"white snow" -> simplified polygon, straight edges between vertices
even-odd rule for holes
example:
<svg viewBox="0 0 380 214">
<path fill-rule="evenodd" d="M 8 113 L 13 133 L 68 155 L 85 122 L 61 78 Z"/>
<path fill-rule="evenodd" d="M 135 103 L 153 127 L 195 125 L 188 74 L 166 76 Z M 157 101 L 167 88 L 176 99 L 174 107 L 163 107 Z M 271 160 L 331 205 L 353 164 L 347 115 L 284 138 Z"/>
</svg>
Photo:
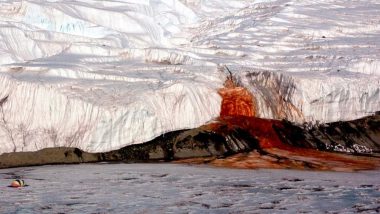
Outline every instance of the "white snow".
<svg viewBox="0 0 380 214">
<path fill-rule="evenodd" d="M 0 153 L 15 151 L 31 151 L 54 146 L 75 146 L 90 152 L 101 152 L 120 148 L 127 145 L 145 142 L 163 133 L 174 130 L 197 127 L 211 120 L 219 115 L 221 99 L 217 91 L 222 87 L 227 74 L 219 69 L 226 65 L 254 95 L 258 104 L 259 116 L 269 118 L 285 118 L 298 122 L 319 120 L 324 122 L 355 119 L 380 110 L 380 3 L 376 0 L 345 1 L 341 0 L 306 1 L 288 0 L 145 0 L 101 1 L 89 0 L 63 1 L 26 0 L 20 1 L 0 0 L 0 99 L 9 96 L 0 113 Z"/>
<path fill-rule="evenodd" d="M 5 169 L 0 170 L 0 213 L 9 213 L 134 213 L 355 213 L 359 212 L 368 213 L 375 213 L 379 208 L 380 188 L 379 171 L 368 171 L 352 173 L 318 172 L 287 170 L 245 170 L 223 169 L 204 167 L 194 167 L 169 164 L 81 164 L 83 165 L 51 166 Z M 16 178 L 24 179 L 29 186 L 22 188 L 10 188 L 6 187 Z"/>
</svg>

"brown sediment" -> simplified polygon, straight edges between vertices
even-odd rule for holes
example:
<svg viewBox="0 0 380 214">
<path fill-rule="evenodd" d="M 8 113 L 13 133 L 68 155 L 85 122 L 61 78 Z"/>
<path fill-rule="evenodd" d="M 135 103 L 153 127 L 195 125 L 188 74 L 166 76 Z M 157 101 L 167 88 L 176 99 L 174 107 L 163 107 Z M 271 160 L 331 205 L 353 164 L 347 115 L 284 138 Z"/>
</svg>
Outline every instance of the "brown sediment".
<svg viewBox="0 0 380 214">
<path fill-rule="evenodd" d="M 223 166 L 221 165 L 228 166 L 228 165 L 241 168 L 255 168 L 259 167 L 270 168 L 285 168 L 308 169 L 325 170 L 346 171 L 372 169 L 380 166 L 380 160 L 377 158 L 362 157 L 328 152 L 307 148 L 301 148 L 290 145 L 280 139 L 274 127 L 284 128 L 281 121 L 261 119 L 257 118 L 245 118 L 240 117 L 236 118 L 223 119 L 231 126 L 238 126 L 249 132 L 258 139 L 261 148 L 267 153 L 260 156 L 256 153 L 252 152 L 246 155 L 236 155 L 223 160 L 214 161 L 213 164 Z"/>
<path fill-rule="evenodd" d="M 355 156 L 319 151 L 312 151 L 309 149 L 295 151 L 283 150 L 273 148 L 273 149 L 264 150 L 269 153 L 265 155 L 255 152 L 251 152 L 247 154 L 239 154 L 223 159 L 216 159 L 210 162 L 212 165 L 217 166 L 233 168 L 251 169 L 264 168 L 287 169 L 298 169 L 319 170 L 340 171 L 347 172 L 361 170 L 370 170 L 380 167 L 379 158 Z"/>
<path fill-rule="evenodd" d="M 294 79 L 292 77 L 279 73 L 267 71 L 260 71 L 256 72 L 250 72 L 246 74 L 247 80 L 249 84 L 258 89 L 260 89 L 260 98 L 262 105 L 264 105 L 272 114 L 274 119 L 283 119 L 287 118 L 293 121 L 304 121 L 304 116 L 300 107 L 302 108 L 302 102 L 297 107 L 292 103 L 291 99 L 296 90 L 296 87 L 294 83 Z"/>
<path fill-rule="evenodd" d="M 227 80 L 225 84 L 225 88 L 218 90 L 223 99 L 221 109 L 219 122 L 211 124 L 206 128 L 212 131 L 219 132 L 223 129 L 233 129 L 238 127 L 246 131 L 259 142 L 259 149 L 250 152 L 237 154 L 224 158 L 202 160 L 216 166 L 239 168 L 281 168 L 304 169 L 344 171 L 366 170 L 380 167 L 380 159 L 373 157 L 366 157 L 333 153 L 331 152 L 319 151 L 313 148 L 302 148 L 289 144 L 288 140 L 280 136 L 281 134 L 276 130 L 285 130 L 285 132 L 293 132 L 285 127 L 283 121 L 256 118 L 257 112 L 253 95 L 245 88 L 235 86 L 232 80 Z M 191 163 L 202 163 L 201 158 L 180 161 Z"/>
<path fill-rule="evenodd" d="M 223 158 L 196 158 L 177 161 L 181 163 L 201 164 L 206 163 L 216 166 L 234 168 L 254 169 L 261 168 L 290 169 L 324 170 L 339 171 L 350 171 L 376 169 L 380 167 L 380 158 L 374 157 L 359 156 L 328 152 L 309 148 L 302 148 L 290 145 L 280 139 L 278 134 L 274 128 L 285 129 L 282 121 L 257 118 L 253 117 L 225 117 L 216 122 L 205 127 L 206 130 L 217 132 L 226 132 L 226 130 L 239 128 L 248 131 L 252 137 L 256 139 L 259 143 L 259 147 L 251 152 L 237 154 Z"/>
<path fill-rule="evenodd" d="M 300 109 L 299 109 L 291 103 L 292 102 L 286 101 L 282 97 L 279 99 L 279 104 L 277 108 L 276 109 L 276 114 L 278 118 L 286 118 L 291 117 L 299 121 L 303 121 L 304 120 L 304 116 Z"/>
<path fill-rule="evenodd" d="M 219 90 L 219 94 L 223 97 L 220 115 L 221 117 L 228 116 L 249 116 L 251 117 L 256 116 L 256 108 L 255 101 L 253 96 L 246 88 L 235 86 L 232 80 L 226 80 L 225 87 Z"/>
<path fill-rule="evenodd" d="M 63 164 L 105 161 L 110 162 L 148 162 L 175 161 L 179 163 L 210 164 L 215 166 L 252 169 L 260 168 L 300 169 L 345 171 L 366 170 L 380 167 L 380 114 L 354 121 L 328 124 L 312 130 L 303 128 L 287 121 L 272 120 L 241 116 L 224 117 L 212 123 L 194 129 L 182 130 L 166 133 L 144 144 L 131 145 L 120 149 L 104 153 L 88 153 L 76 148 L 51 148 L 33 152 L 17 152 L 0 155 L 0 168 L 49 164 Z M 324 152 L 331 147 L 320 147 L 314 142 L 318 139 L 323 143 L 328 143 L 332 140 L 352 149 L 352 140 L 357 139 L 358 144 L 368 146 L 374 153 L 370 154 L 357 152 L 360 156 L 338 153 Z M 320 134 L 319 138 L 312 138 L 309 136 L 316 137 L 315 131 Z M 331 132 L 337 128 L 340 132 Z"/>
</svg>

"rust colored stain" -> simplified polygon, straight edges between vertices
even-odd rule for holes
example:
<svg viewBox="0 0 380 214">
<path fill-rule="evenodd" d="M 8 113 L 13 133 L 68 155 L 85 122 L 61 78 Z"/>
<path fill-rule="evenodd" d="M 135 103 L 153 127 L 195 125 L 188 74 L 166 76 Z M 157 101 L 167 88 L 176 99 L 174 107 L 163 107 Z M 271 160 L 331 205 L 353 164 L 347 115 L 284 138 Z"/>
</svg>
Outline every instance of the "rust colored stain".
<svg viewBox="0 0 380 214">
<path fill-rule="evenodd" d="M 222 103 L 220 115 L 221 117 L 230 116 L 249 116 L 251 117 L 256 116 L 256 106 L 252 94 L 246 89 L 242 87 L 235 87 L 231 81 L 226 81 L 225 88 L 219 89 L 219 93 L 222 97 Z"/>
<path fill-rule="evenodd" d="M 237 116 L 232 117 L 220 117 L 219 121 L 218 123 L 210 124 L 208 125 L 208 129 L 213 130 L 217 130 L 221 127 L 226 126 L 231 129 L 235 127 L 239 127 L 249 132 L 253 136 L 259 140 L 261 148 L 265 149 L 266 148 L 273 148 L 290 149 L 290 146 L 282 142 L 273 128 L 274 125 L 280 127 L 282 126 L 281 121 L 268 119 L 264 119 L 255 117 Z"/>
<path fill-rule="evenodd" d="M 232 126 L 238 126 L 249 131 L 252 136 L 256 137 L 259 141 L 260 147 L 269 154 L 265 155 L 262 155 L 258 158 L 257 152 L 251 152 L 247 155 L 241 154 L 225 159 L 227 166 L 231 166 L 241 168 L 287 168 L 304 169 L 327 170 L 342 171 L 365 170 L 380 167 L 380 162 L 379 158 L 375 158 L 361 157 L 328 152 L 320 151 L 313 149 L 301 148 L 289 145 L 281 141 L 277 133 L 274 129 L 274 126 L 283 128 L 281 121 L 248 117 L 236 117 L 232 118 L 224 118 L 223 122 Z M 213 164 L 216 165 L 224 165 L 216 160 Z"/>
<path fill-rule="evenodd" d="M 370 170 L 380 167 L 379 158 L 354 156 L 348 155 L 316 151 L 312 151 L 309 149 L 294 151 L 275 149 L 267 149 L 268 155 L 262 155 L 254 151 L 246 154 L 239 154 L 223 159 L 215 159 L 209 162 L 210 163 L 215 166 L 234 168 L 251 169 L 264 168 L 287 169 L 302 169 L 332 171 L 337 171 L 348 172 L 360 170 Z"/>
<path fill-rule="evenodd" d="M 190 163 L 209 163 L 215 166 L 252 169 L 259 168 L 304 169 L 321 170 L 344 171 L 366 170 L 380 167 L 380 158 L 356 156 L 320 151 L 313 149 L 295 147 L 286 143 L 281 141 L 273 127 L 283 127 L 281 121 L 248 117 L 234 116 L 236 117 L 227 117 L 221 118 L 218 122 L 205 126 L 206 130 L 218 132 L 222 132 L 226 130 L 238 127 L 247 131 L 255 138 L 259 141 L 261 151 L 254 151 L 247 153 L 243 153 L 220 159 L 215 158 L 211 159 L 204 159 L 200 158 L 180 161 Z"/>
<path fill-rule="evenodd" d="M 206 130 L 221 133 L 238 127 L 249 132 L 259 143 L 259 149 L 248 153 L 237 154 L 223 159 L 211 158 L 200 158 L 185 160 L 181 160 L 182 163 L 210 163 L 216 166 L 239 168 L 283 168 L 304 169 L 323 170 L 344 171 L 365 170 L 380 167 L 380 159 L 372 157 L 363 157 L 318 151 L 319 150 L 296 147 L 282 141 L 274 127 L 286 130 L 282 122 L 283 121 L 266 119 L 256 118 L 257 112 L 254 96 L 245 88 L 236 86 L 232 80 L 228 79 L 225 83 L 223 88 L 219 90 L 219 94 L 223 97 L 219 121 L 203 127 Z M 277 112 L 285 115 L 286 112 Z M 279 106 L 284 105 L 279 102 Z M 294 130 L 287 130 L 291 132 Z"/>
</svg>

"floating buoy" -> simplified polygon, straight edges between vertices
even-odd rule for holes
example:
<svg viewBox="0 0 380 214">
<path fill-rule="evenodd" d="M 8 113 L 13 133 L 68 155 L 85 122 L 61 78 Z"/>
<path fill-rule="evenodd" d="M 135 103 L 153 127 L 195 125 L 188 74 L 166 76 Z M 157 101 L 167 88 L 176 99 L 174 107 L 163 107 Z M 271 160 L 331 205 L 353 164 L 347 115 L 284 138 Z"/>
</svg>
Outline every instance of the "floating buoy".
<svg viewBox="0 0 380 214">
<path fill-rule="evenodd" d="M 23 187 L 25 186 L 25 184 L 24 180 L 18 179 L 14 180 L 13 180 L 10 186 L 11 187 L 16 187 L 14 188 Z"/>
</svg>

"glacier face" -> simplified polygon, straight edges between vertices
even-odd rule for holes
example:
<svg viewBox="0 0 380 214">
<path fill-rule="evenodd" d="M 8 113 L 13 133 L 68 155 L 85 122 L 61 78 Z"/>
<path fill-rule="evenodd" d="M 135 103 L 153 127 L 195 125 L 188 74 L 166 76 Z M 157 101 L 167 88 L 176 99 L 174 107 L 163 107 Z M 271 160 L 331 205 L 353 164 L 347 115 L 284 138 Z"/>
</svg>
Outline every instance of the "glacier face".
<svg viewBox="0 0 380 214">
<path fill-rule="evenodd" d="M 0 152 L 33 151 L 47 147 L 68 146 L 77 147 L 90 152 L 103 152 L 147 141 L 161 134 L 174 130 L 197 127 L 219 116 L 222 100 L 218 92 L 227 77 L 224 66 L 228 67 L 241 86 L 247 88 L 255 98 L 257 116 L 266 118 L 287 119 L 298 122 L 319 120 L 325 122 L 354 119 L 380 110 L 380 5 L 376 0 L 356 1 L 330 0 L 326 1 L 268 0 L 253 1 L 247 0 L 141 0 L 106 1 L 84 0 L 71 1 L 57 0 L 26 0 L 20 1 L 0 0 L 0 98 L 4 101 L 0 107 Z"/>
</svg>

